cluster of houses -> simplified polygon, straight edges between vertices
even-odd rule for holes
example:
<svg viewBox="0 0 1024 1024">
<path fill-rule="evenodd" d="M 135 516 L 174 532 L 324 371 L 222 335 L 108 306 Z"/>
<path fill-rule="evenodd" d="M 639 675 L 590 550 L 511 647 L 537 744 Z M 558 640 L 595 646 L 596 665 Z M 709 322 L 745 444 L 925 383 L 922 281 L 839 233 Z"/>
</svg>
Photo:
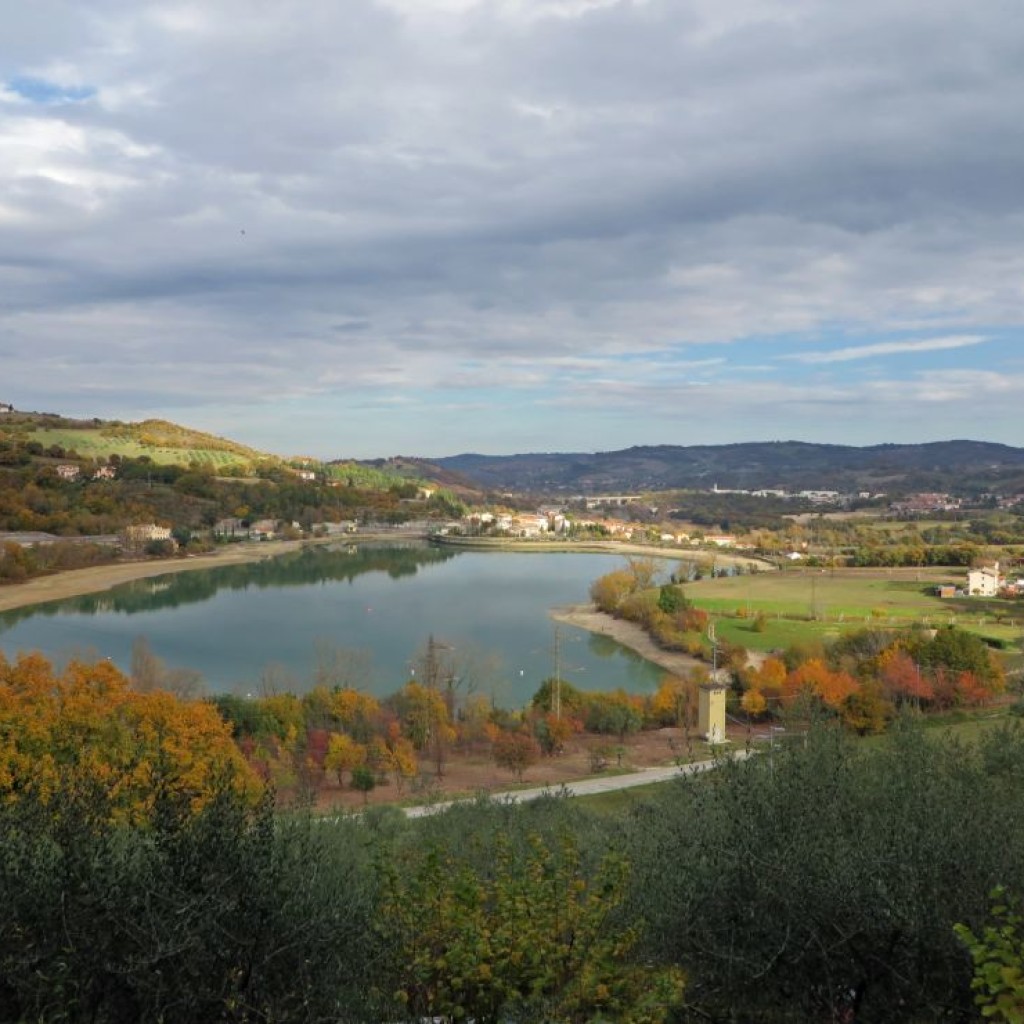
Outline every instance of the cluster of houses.
<svg viewBox="0 0 1024 1024">
<path fill-rule="evenodd" d="M 461 523 L 449 525 L 443 532 L 450 533 L 457 529 L 489 533 L 524 539 L 536 538 L 546 535 L 565 535 L 574 530 L 599 530 L 605 535 L 624 540 L 641 539 L 652 540 L 648 528 L 613 519 L 568 518 L 559 506 L 541 506 L 536 512 L 526 513 L 475 512 L 468 514 Z M 737 538 L 729 534 L 711 534 L 696 538 L 685 532 L 660 532 L 655 539 L 665 544 L 688 545 L 704 544 L 722 548 L 737 547 Z"/>
<path fill-rule="evenodd" d="M 992 565 L 970 570 L 967 579 L 967 594 L 971 596 L 993 597 L 1005 593 L 1009 593 L 1015 596 L 1024 594 L 1024 577 L 1013 580 L 1008 579 L 1001 571 L 999 561 Z"/>
<path fill-rule="evenodd" d="M 762 498 L 775 498 L 787 500 L 802 500 L 815 505 L 837 505 L 854 500 L 878 500 L 885 497 L 884 493 L 877 493 L 862 491 L 855 494 L 845 494 L 839 491 L 822 489 L 808 489 L 792 492 L 783 488 L 741 489 L 720 488 L 716 482 L 708 493 L 719 495 L 744 495 Z"/>
<path fill-rule="evenodd" d="M 71 483 L 81 478 L 82 471 L 80 466 L 68 463 L 55 466 L 55 471 L 60 479 Z M 116 478 L 116 471 L 114 467 L 109 465 L 104 465 L 95 469 L 89 477 L 93 480 L 111 480 Z"/>
<path fill-rule="evenodd" d="M 998 561 L 991 565 L 969 570 L 967 574 L 966 584 L 962 589 L 953 584 L 942 584 L 936 588 L 937 595 L 942 598 L 949 598 L 965 596 L 986 597 L 1009 596 L 1024 596 L 1024 576 L 1014 580 L 1007 578 L 1002 572 Z"/>
<path fill-rule="evenodd" d="M 961 500 L 945 493 L 920 493 L 907 496 L 903 500 L 891 503 L 889 507 L 892 512 L 903 515 L 920 515 L 934 512 L 953 511 L 961 508 Z"/>
</svg>

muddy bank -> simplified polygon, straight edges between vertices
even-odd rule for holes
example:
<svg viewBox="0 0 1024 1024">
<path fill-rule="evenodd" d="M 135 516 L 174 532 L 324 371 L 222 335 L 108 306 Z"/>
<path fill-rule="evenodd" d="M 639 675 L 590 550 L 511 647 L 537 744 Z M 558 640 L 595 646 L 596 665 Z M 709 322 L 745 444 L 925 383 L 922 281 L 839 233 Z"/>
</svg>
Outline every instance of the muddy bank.
<svg viewBox="0 0 1024 1024">
<path fill-rule="evenodd" d="M 308 544 L 398 542 L 424 539 L 425 535 L 395 531 L 289 541 L 249 542 L 226 545 L 209 554 L 142 561 L 117 563 L 62 572 L 0 587 L 0 612 L 35 604 L 105 591 L 119 584 L 156 576 L 260 561 L 293 552 Z"/>
<path fill-rule="evenodd" d="M 632 650 L 646 660 L 675 675 L 685 675 L 698 666 L 709 671 L 709 666 L 701 660 L 683 653 L 666 651 L 658 646 L 641 627 L 633 623 L 619 619 L 599 611 L 592 605 L 573 605 L 554 609 L 549 613 L 555 620 L 607 637 Z"/>
</svg>

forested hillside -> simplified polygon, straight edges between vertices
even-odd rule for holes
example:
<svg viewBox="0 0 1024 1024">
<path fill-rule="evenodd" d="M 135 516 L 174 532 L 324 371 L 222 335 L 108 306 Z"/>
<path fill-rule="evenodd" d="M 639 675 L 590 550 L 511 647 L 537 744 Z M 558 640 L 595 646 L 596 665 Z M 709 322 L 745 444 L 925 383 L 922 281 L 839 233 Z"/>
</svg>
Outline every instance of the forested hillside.
<svg viewBox="0 0 1024 1024">
<path fill-rule="evenodd" d="M 310 465 L 309 459 L 287 461 L 229 441 L 162 421 L 127 424 L 69 420 L 52 415 L 6 414 L 0 421 L 0 531 L 43 532 L 63 537 L 112 534 L 132 522 L 156 521 L 182 529 L 183 533 L 208 528 L 225 516 L 246 519 L 266 518 L 297 523 L 306 530 L 320 523 L 360 517 L 398 522 L 416 515 L 428 515 L 449 510 L 450 495 L 440 493 L 413 507 L 422 482 L 390 466 L 378 467 L 349 462 Z"/>
<path fill-rule="evenodd" d="M 680 488 L 785 488 L 796 490 L 807 488 L 898 493 L 909 491 L 1024 491 L 1024 449 L 982 442 L 960 440 L 912 445 L 880 445 L 861 448 L 790 441 L 709 446 L 652 446 L 597 453 L 546 453 L 499 456 L 468 454 L 428 460 L 444 470 L 459 472 L 483 487 L 542 492 L 609 493 Z"/>
</svg>

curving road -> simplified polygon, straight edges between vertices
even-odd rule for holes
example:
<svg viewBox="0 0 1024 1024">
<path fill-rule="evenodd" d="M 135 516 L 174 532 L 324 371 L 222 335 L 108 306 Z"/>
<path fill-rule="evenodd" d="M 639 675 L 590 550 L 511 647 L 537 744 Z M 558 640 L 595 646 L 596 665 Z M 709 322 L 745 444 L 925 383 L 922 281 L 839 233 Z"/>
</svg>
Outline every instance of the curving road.
<svg viewBox="0 0 1024 1024">
<path fill-rule="evenodd" d="M 683 765 L 653 768 L 626 774 L 590 778 L 553 787 L 547 786 L 488 794 L 491 799 L 519 803 L 526 802 L 550 795 L 584 796 L 636 787 L 702 773 L 717 767 L 719 760 L 708 760 Z M 467 802 L 474 798 L 463 799 L 409 807 L 402 809 L 409 818 L 417 818 L 441 812 L 460 802 Z M 728 755 L 734 760 L 744 760 L 752 754 L 744 749 Z"/>
</svg>

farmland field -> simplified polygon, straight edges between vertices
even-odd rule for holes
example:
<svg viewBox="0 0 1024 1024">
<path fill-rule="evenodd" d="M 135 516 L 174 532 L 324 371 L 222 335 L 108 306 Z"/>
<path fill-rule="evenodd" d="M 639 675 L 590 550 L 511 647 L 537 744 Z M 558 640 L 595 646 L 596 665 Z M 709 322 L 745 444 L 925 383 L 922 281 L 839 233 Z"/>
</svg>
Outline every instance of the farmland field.
<svg viewBox="0 0 1024 1024">
<path fill-rule="evenodd" d="M 68 450 L 74 449 L 83 458 L 107 459 L 112 455 L 129 458 L 147 456 L 159 464 L 178 464 L 187 465 L 193 462 L 215 469 L 234 465 L 247 464 L 250 460 L 242 455 L 227 450 L 186 446 L 178 447 L 144 444 L 131 434 L 108 434 L 97 430 L 56 428 L 35 430 L 27 437 L 47 448 L 56 445 Z"/>
<path fill-rule="evenodd" d="M 833 639 L 842 633 L 872 625 L 894 627 L 919 623 L 933 627 L 950 624 L 978 634 L 1004 648 L 1011 648 L 1020 642 L 1024 625 L 1024 607 L 1007 602 L 966 598 L 941 600 L 933 592 L 938 582 L 962 582 L 962 572 L 946 569 L 823 571 L 815 570 L 699 580 L 686 586 L 686 595 L 695 605 L 715 617 L 717 634 L 724 639 L 754 649 L 766 650 L 809 641 Z"/>
</svg>

